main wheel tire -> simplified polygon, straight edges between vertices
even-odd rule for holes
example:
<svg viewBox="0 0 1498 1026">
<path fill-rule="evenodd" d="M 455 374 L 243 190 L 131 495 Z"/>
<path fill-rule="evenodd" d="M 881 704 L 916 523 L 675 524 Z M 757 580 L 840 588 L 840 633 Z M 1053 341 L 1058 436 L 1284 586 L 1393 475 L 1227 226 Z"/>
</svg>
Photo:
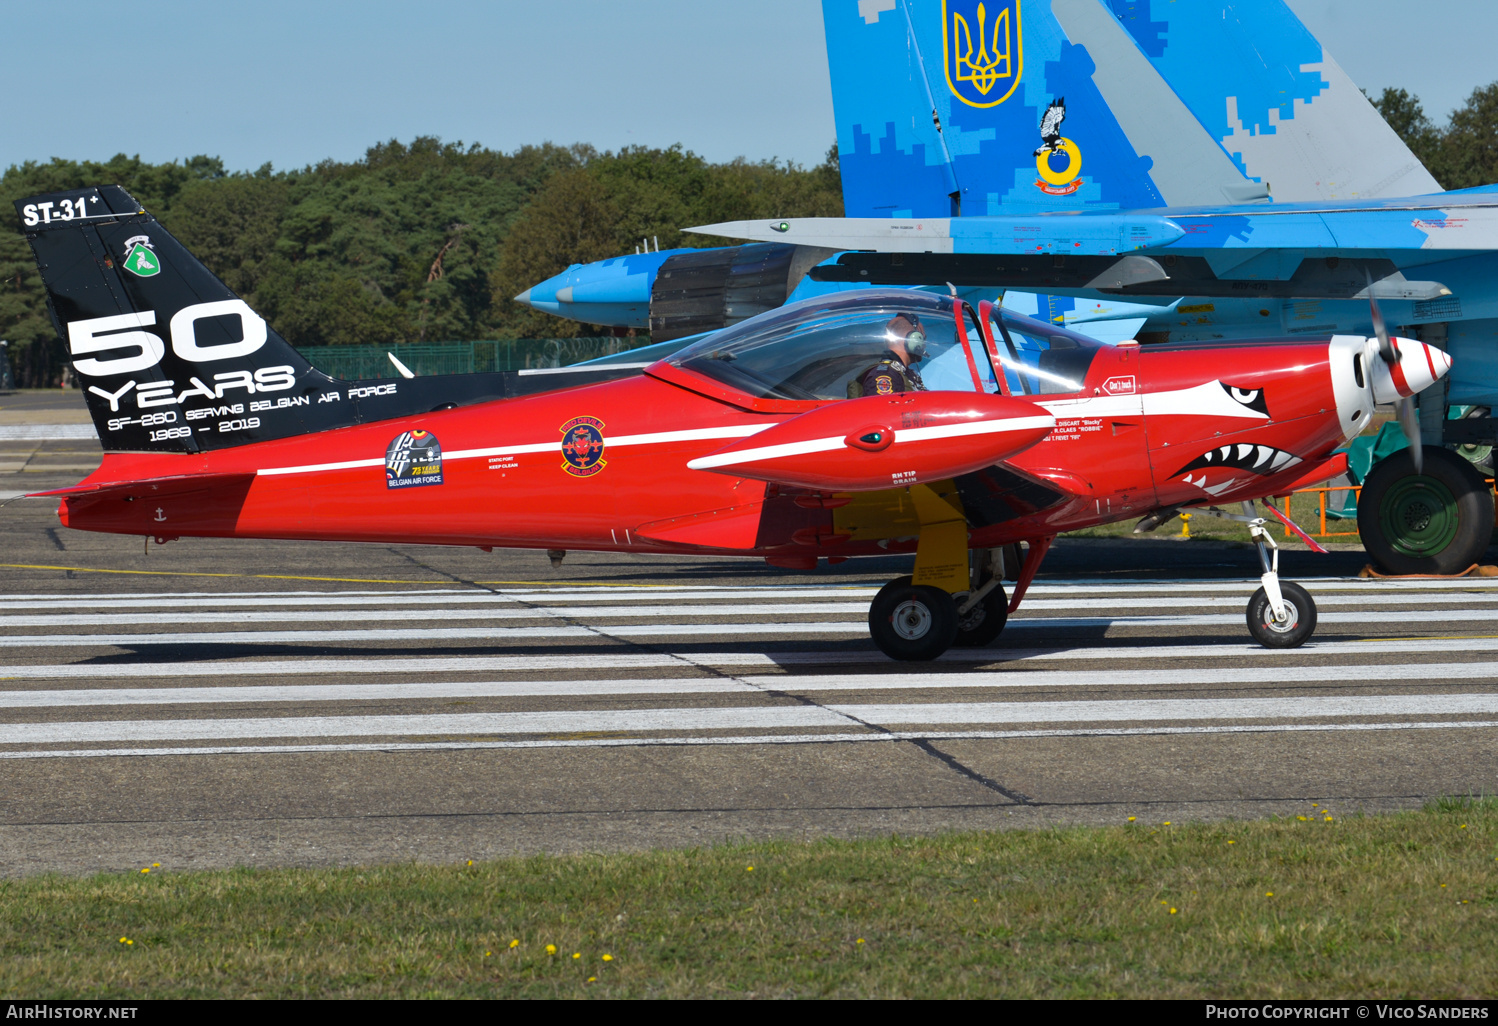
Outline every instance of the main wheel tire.
<svg viewBox="0 0 1498 1026">
<path fill-rule="evenodd" d="M 871 604 L 869 615 L 870 632 L 877 646 L 891 658 L 904 661 L 926 661 L 936 658 L 950 647 L 957 634 L 958 624 L 955 602 L 950 594 L 935 587 L 913 585 L 909 576 L 891 582 L 881 589 Z"/>
<path fill-rule="evenodd" d="M 1280 587 L 1286 615 L 1285 621 L 1278 622 L 1274 620 L 1267 593 L 1262 587 L 1255 592 L 1247 606 L 1247 622 L 1250 635 L 1261 645 L 1268 648 L 1295 648 L 1305 643 L 1314 633 L 1317 622 L 1317 610 L 1313 599 L 1304 589 L 1294 583 L 1281 581 Z"/>
<path fill-rule="evenodd" d="M 1426 448 L 1423 453 L 1423 473 L 1416 475 L 1409 449 L 1401 450 L 1380 461 L 1368 475 L 1358 501 L 1358 528 L 1365 550 L 1380 569 L 1389 574 L 1449 574 L 1461 572 L 1480 560 L 1492 539 L 1494 520 L 1494 498 L 1482 476 L 1464 458 L 1443 448 Z"/>
<path fill-rule="evenodd" d="M 998 637 L 1006 625 L 1008 600 L 1003 587 L 998 584 L 965 614 L 958 613 L 958 627 L 954 647 L 970 648 L 985 647 Z"/>
</svg>

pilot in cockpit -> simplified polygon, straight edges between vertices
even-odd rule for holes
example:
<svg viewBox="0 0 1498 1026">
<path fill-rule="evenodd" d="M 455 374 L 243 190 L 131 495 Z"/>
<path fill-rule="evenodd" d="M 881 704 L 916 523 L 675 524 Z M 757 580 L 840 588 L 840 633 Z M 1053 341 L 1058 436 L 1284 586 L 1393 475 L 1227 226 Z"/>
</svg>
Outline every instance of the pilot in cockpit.
<svg viewBox="0 0 1498 1026">
<path fill-rule="evenodd" d="M 849 382 L 847 392 L 849 399 L 872 395 L 886 395 L 911 391 L 925 391 L 926 387 L 915 365 L 926 357 L 927 351 L 926 336 L 919 318 L 913 314 L 900 314 L 887 323 L 886 327 L 889 349 L 885 356 Z"/>
</svg>

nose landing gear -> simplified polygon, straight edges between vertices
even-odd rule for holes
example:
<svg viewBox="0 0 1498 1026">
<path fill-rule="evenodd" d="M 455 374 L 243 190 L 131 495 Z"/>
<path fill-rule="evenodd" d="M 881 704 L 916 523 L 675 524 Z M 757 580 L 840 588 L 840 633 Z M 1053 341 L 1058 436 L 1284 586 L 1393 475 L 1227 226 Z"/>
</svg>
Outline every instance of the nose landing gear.
<svg viewBox="0 0 1498 1026">
<path fill-rule="evenodd" d="M 1255 641 L 1267 648 L 1295 648 L 1305 643 L 1314 633 L 1317 623 L 1317 610 L 1313 598 L 1298 584 L 1280 581 L 1278 573 L 1278 546 L 1265 528 L 1266 520 L 1257 516 L 1253 501 L 1243 501 L 1243 515 L 1230 514 L 1215 507 L 1201 507 L 1198 511 L 1226 519 L 1246 523 L 1258 553 L 1262 571 L 1261 586 L 1250 599 L 1246 609 L 1247 627 Z"/>
<path fill-rule="evenodd" d="M 1243 501 L 1243 508 L 1251 536 L 1257 548 L 1262 570 L 1261 586 L 1250 599 L 1246 612 L 1248 628 L 1255 640 L 1267 648 L 1292 648 L 1301 646 L 1314 632 L 1317 620 L 1316 606 L 1310 595 L 1301 587 L 1290 582 L 1280 582 L 1278 574 L 1278 546 L 1265 527 L 1266 519 L 1256 516 L 1253 501 Z"/>
</svg>

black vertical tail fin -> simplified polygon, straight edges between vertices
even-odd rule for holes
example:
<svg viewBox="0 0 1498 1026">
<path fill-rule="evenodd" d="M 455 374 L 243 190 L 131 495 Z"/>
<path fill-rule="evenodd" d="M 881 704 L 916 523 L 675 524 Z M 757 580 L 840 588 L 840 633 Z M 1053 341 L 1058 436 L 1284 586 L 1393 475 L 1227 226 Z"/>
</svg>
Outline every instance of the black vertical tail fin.
<svg viewBox="0 0 1498 1026">
<path fill-rule="evenodd" d="M 82 385 L 96 427 L 106 450 L 196 452 L 323 429 L 362 420 L 341 383 L 314 368 L 252 309 L 193 256 L 121 187 L 107 186 L 31 197 L 15 203 L 48 293 L 48 307 Z"/>
<path fill-rule="evenodd" d="M 15 203 L 47 290 L 49 311 L 85 391 L 92 418 L 106 451 L 200 452 L 429 412 L 440 408 L 595 382 L 635 372 L 626 367 L 579 368 L 343 381 L 315 369 L 256 312 L 174 238 L 120 186 L 107 186 L 30 197 Z"/>
</svg>

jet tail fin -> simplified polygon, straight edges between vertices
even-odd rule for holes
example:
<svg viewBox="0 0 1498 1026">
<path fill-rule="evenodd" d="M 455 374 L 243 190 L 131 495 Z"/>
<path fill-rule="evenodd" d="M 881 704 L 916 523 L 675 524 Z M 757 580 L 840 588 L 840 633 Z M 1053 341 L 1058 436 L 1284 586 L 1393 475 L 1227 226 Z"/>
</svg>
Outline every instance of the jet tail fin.
<svg viewBox="0 0 1498 1026">
<path fill-rule="evenodd" d="M 321 399 L 341 392 L 333 378 L 316 370 L 239 297 L 196 259 L 120 186 L 104 186 L 29 197 L 14 204 L 40 269 L 56 331 L 66 344 L 105 451 L 195 452 L 319 429 L 345 419 L 316 408 Z"/>
<path fill-rule="evenodd" d="M 1431 176 L 1282 0 L 1192 0 L 984 0 L 822 0 L 846 217 L 933 218 L 960 214 L 994 215 L 1066 210 L 1207 206 L 1416 195 L 1440 190 Z"/>
<path fill-rule="evenodd" d="M 120 186 L 103 186 L 28 197 L 14 203 L 42 276 L 55 329 L 65 342 L 105 452 L 194 453 L 420 413 L 445 406 L 522 394 L 546 387 L 544 382 L 501 373 L 344 381 L 317 370 L 243 300 L 196 258 Z"/>
</svg>

